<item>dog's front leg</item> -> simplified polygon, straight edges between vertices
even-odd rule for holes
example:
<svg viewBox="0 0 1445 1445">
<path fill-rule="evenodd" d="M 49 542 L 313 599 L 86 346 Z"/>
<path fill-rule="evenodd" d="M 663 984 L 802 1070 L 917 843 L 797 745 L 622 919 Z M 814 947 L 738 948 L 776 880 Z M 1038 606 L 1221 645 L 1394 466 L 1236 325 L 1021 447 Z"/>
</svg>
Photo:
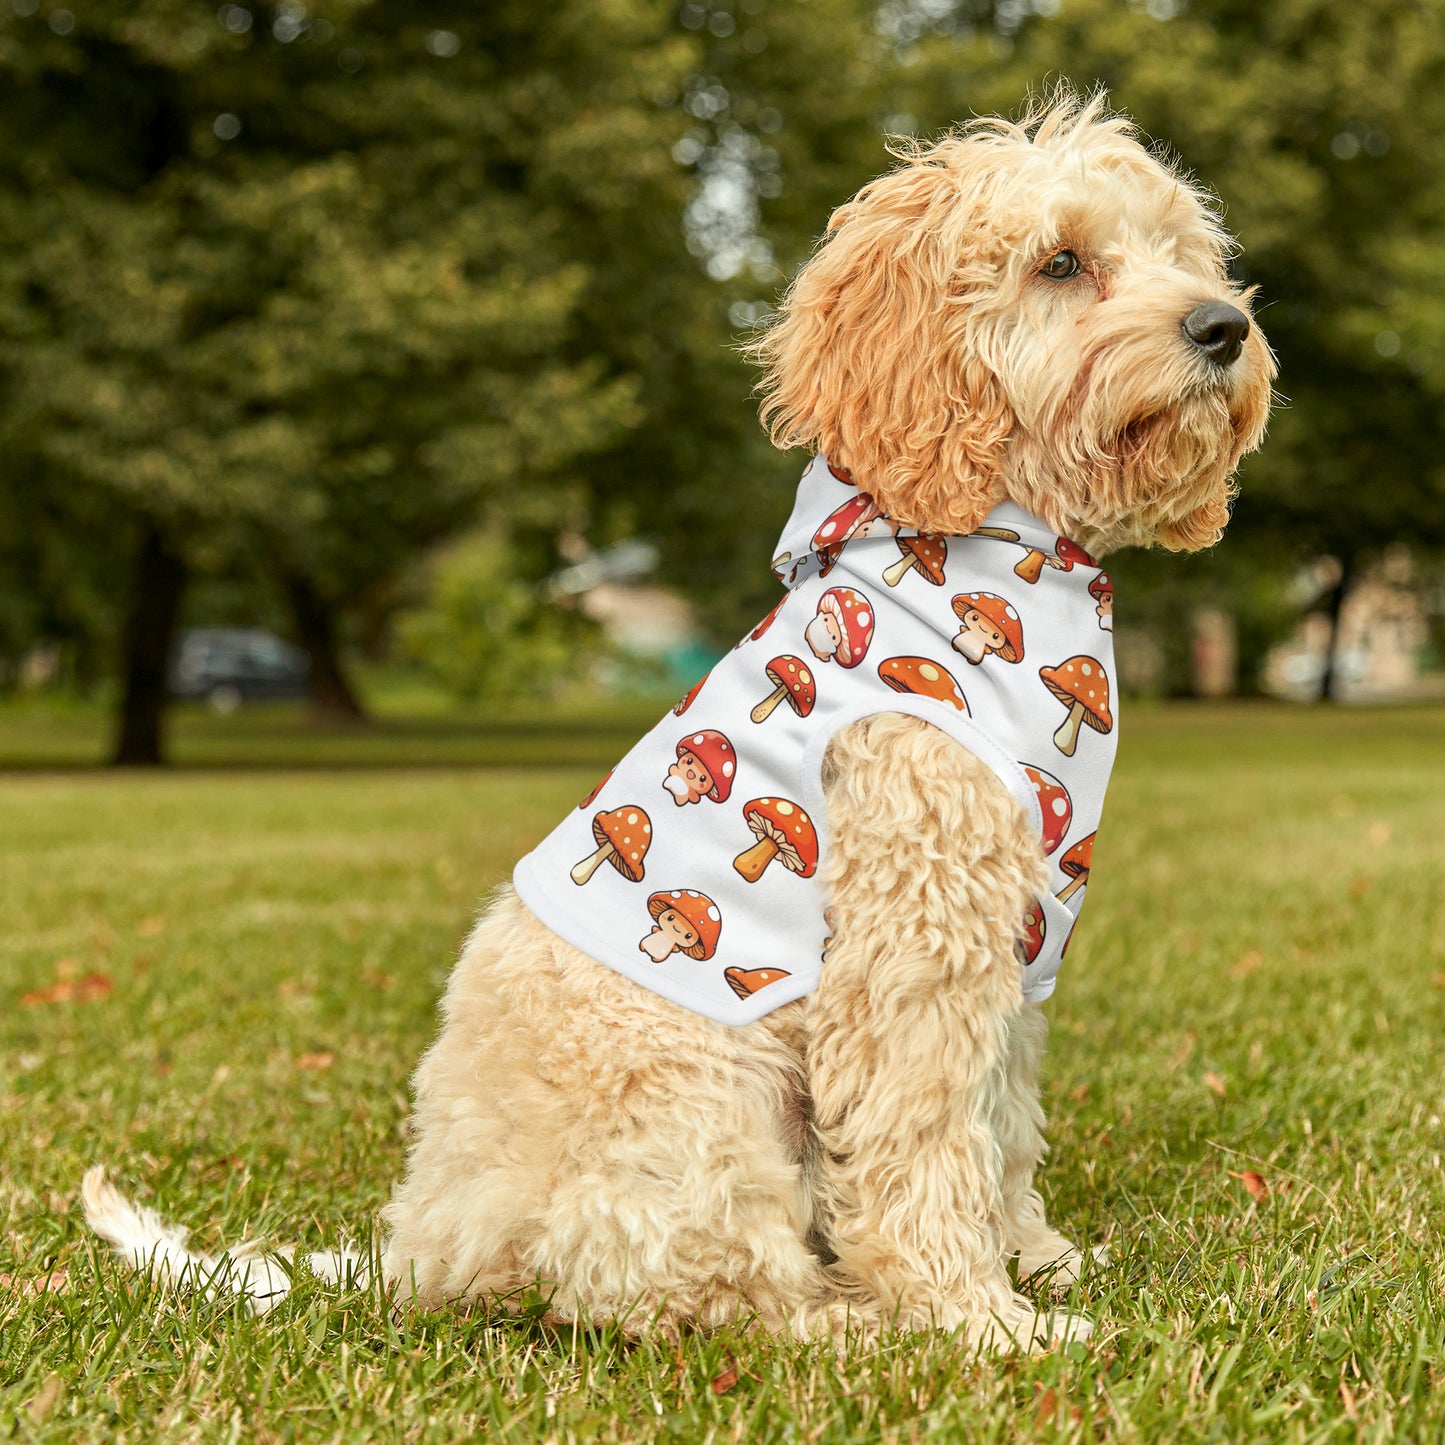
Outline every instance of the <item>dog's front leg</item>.
<svg viewBox="0 0 1445 1445">
<path fill-rule="evenodd" d="M 1034 1305 L 1015 1294 L 1008 1279 L 1004 1165 L 995 1116 L 1009 1061 L 1010 1032 L 1023 1005 L 1015 946 L 1024 907 L 1046 878 L 1043 863 L 1023 810 L 985 765 L 938 730 L 912 717 L 883 713 L 843 729 L 830 747 L 825 773 L 831 840 L 829 887 L 833 933 L 819 989 L 810 997 L 808 1064 L 818 1146 L 817 1172 L 820 1225 L 836 1258 L 834 1273 L 867 1313 L 879 1312 L 908 1327 L 967 1325 L 970 1339 L 991 1345 L 1046 1343 L 1051 1336 L 1079 1337 L 1088 1330 L 1084 1321 L 1036 1318 Z"/>
</svg>

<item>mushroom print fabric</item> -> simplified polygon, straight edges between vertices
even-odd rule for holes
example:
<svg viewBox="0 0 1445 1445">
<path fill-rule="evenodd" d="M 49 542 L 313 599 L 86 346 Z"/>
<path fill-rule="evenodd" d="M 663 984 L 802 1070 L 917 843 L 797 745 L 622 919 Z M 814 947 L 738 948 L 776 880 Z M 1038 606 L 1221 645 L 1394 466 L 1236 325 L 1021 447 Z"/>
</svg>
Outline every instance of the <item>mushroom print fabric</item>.
<svg viewBox="0 0 1445 1445">
<path fill-rule="evenodd" d="M 880 514 L 863 478 L 817 457 L 802 478 L 792 515 L 772 552 L 787 589 L 781 601 L 602 779 L 589 798 L 517 865 L 513 882 L 522 901 L 563 939 L 643 986 L 720 1022 L 743 1025 L 812 991 L 827 963 L 826 810 L 819 768 L 831 736 L 870 712 L 902 712 L 927 720 L 990 767 L 1035 825 L 1051 881 L 1020 918 L 1018 954 L 1025 998 L 1038 1001 L 1050 993 L 1085 892 L 1115 744 L 1110 580 L 1085 551 L 1012 504 L 1000 504 L 977 532 L 958 536 L 923 535 Z"/>
</svg>

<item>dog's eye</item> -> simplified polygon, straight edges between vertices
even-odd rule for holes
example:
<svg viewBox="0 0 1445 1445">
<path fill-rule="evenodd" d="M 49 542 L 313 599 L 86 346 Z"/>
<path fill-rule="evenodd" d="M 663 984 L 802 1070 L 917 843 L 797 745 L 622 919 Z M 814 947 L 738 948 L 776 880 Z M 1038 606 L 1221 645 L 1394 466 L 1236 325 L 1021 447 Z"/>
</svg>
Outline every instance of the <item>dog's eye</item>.
<svg viewBox="0 0 1445 1445">
<path fill-rule="evenodd" d="M 1078 274 L 1082 268 L 1078 257 L 1071 250 L 1062 250 L 1052 255 L 1040 268 L 1041 274 L 1053 280 L 1067 280 Z"/>
</svg>

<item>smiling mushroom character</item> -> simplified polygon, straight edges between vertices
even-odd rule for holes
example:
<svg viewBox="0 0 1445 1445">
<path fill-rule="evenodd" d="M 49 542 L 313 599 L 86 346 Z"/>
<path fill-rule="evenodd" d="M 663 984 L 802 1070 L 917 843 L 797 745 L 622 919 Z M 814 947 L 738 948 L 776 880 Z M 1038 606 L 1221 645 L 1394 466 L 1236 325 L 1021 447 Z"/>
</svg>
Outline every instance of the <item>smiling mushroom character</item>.
<svg viewBox="0 0 1445 1445">
<path fill-rule="evenodd" d="M 1053 737 L 1054 745 L 1066 756 L 1074 756 L 1081 725 L 1085 723 L 1096 732 L 1107 735 L 1113 728 L 1109 707 L 1109 683 L 1103 667 L 1095 658 L 1079 654 L 1054 667 L 1041 667 L 1039 676 L 1055 698 L 1069 709 L 1068 716 Z"/>
<path fill-rule="evenodd" d="M 871 604 L 865 596 L 849 588 L 830 588 L 819 600 L 817 615 L 805 630 L 805 641 L 820 661 L 836 660 L 843 668 L 853 668 L 863 660 L 872 637 L 874 628 L 874 612 Z"/>
<path fill-rule="evenodd" d="M 1050 856 L 1060 845 L 1068 829 L 1072 814 L 1072 803 L 1068 791 L 1057 778 L 1043 770 L 1030 765 L 1024 765 L 1024 770 L 1034 787 L 1039 804 L 1041 817 L 1043 851 L 1045 856 Z"/>
<path fill-rule="evenodd" d="M 736 754 L 725 734 L 712 730 L 705 730 L 681 739 L 676 746 L 676 758 L 662 784 L 678 806 L 699 802 L 704 797 L 718 803 L 725 802 L 730 792 L 736 768 Z"/>
<path fill-rule="evenodd" d="M 608 862 L 629 882 L 638 882 L 644 877 L 644 859 L 650 845 L 652 833 L 650 819 L 644 810 L 634 805 L 626 805 L 611 812 L 599 812 L 593 819 L 593 834 L 598 846 L 595 852 L 578 863 L 570 872 L 571 879 L 580 886 L 587 883 L 604 861 Z"/>
<path fill-rule="evenodd" d="M 889 587 L 897 586 L 907 572 L 913 570 L 934 586 L 940 586 L 944 583 L 947 554 L 946 540 L 940 536 L 922 533 L 909 537 L 901 536 L 894 538 L 902 557 L 883 572 L 883 579 Z"/>
<path fill-rule="evenodd" d="M 998 655 L 1004 662 L 1017 663 L 1025 655 L 1021 620 L 1012 605 L 997 595 L 985 592 L 974 592 L 954 596 L 951 607 L 962 624 L 951 645 L 972 664 L 977 665 L 988 655 Z"/>
<path fill-rule="evenodd" d="M 782 655 L 771 660 L 764 669 L 768 680 L 774 684 L 774 691 L 751 710 L 750 717 L 754 723 L 763 723 L 785 699 L 792 711 L 799 717 L 807 717 L 816 702 L 816 687 L 812 674 L 802 660 L 790 655 Z"/>
<path fill-rule="evenodd" d="M 1061 869 L 1071 880 L 1057 896 L 1059 902 L 1066 903 L 1075 893 L 1086 885 L 1091 867 L 1094 842 L 1097 833 L 1091 833 L 1068 850 L 1060 862 Z"/>
<path fill-rule="evenodd" d="M 730 967 L 724 970 L 724 978 L 737 996 L 742 1000 L 770 985 L 791 976 L 788 972 L 773 968 L 761 968 L 750 970 L 745 970 L 735 967 Z"/>
<path fill-rule="evenodd" d="M 1112 633 L 1113 599 L 1112 583 L 1107 573 L 1100 572 L 1089 585 L 1089 592 L 1096 602 L 1096 613 L 1099 619 L 1099 628 Z"/>
<path fill-rule="evenodd" d="M 1034 963 L 1042 948 L 1046 934 L 1046 926 L 1041 902 L 1036 899 L 1031 901 L 1024 914 L 1024 929 L 1021 942 L 1022 960 L 1026 966 Z"/>
<path fill-rule="evenodd" d="M 734 868 L 747 882 L 756 883 L 775 858 L 781 861 L 786 870 L 804 878 L 810 877 L 816 869 L 819 854 L 817 835 L 811 820 L 798 804 L 785 799 L 760 798 L 749 802 L 743 810 L 744 819 L 758 841 L 734 860 Z"/>
<path fill-rule="evenodd" d="M 652 932 L 639 941 L 639 949 L 660 964 L 677 950 L 696 960 L 707 960 L 715 952 L 720 934 L 721 922 L 719 910 L 711 898 L 694 890 L 674 890 L 654 894 L 648 900 L 648 910 L 655 922 Z"/>
<path fill-rule="evenodd" d="M 886 659 L 878 668 L 878 676 L 889 687 L 898 692 L 921 696 L 946 703 L 965 714 L 969 714 L 968 704 L 956 680 L 949 671 L 927 657 L 913 656 L 899 656 Z"/>
</svg>

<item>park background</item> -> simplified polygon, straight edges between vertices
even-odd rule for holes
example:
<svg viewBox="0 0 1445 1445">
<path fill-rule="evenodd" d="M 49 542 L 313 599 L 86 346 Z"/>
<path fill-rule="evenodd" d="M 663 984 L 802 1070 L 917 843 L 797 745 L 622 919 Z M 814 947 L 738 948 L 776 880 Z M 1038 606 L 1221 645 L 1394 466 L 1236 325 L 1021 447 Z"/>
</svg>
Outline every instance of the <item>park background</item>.
<svg viewBox="0 0 1445 1445">
<path fill-rule="evenodd" d="M 0 0 L 0 1004 L 0 1430 L 53 1439 L 890 1438 L 1439 1439 L 1445 1338 L 1440 1040 L 1445 1034 L 1445 9 L 1440 0 L 499 0 L 471 4 Z M 223 1303 L 166 1304 L 89 1247 L 73 1214 L 80 1170 L 100 1158 L 211 1246 L 246 1232 L 318 1242 L 367 1229 L 405 1150 L 406 1074 L 434 1028 L 434 1002 L 477 901 L 685 686 L 772 604 L 768 559 L 804 459 L 768 448 L 738 351 L 845 198 L 888 164 L 887 135 L 928 135 L 1063 80 L 1110 96 L 1220 197 L 1280 370 L 1281 402 L 1222 544 L 1206 556 L 1115 556 L 1125 723 L 1097 883 L 1053 1016 L 1047 1197 L 1067 1232 L 1114 1246 L 1075 1302 L 1102 1322 L 1095 1347 L 998 1370 L 944 1340 L 852 1361 L 730 1334 L 671 1350 L 469 1314 L 397 1321 L 372 1294 L 302 1285 L 263 1326 Z M 224 688 L 171 700 L 181 639 L 213 629 L 262 631 L 305 659 L 304 697 L 263 703 Z"/>
</svg>

